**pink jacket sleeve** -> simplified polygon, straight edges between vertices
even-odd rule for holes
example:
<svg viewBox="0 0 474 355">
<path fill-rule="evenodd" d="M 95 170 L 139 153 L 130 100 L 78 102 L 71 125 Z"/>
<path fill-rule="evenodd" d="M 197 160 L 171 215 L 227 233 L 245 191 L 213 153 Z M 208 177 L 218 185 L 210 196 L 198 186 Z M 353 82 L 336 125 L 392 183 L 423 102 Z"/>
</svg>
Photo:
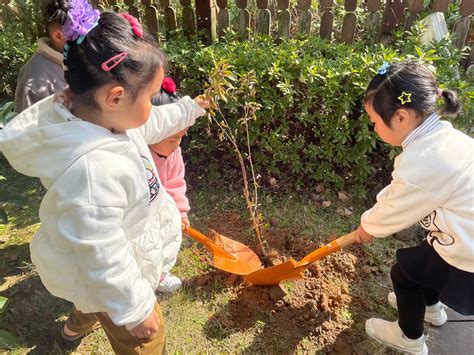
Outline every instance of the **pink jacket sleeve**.
<svg viewBox="0 0 474 355">
<path fill-rule="evenodd" d="M 187 218 L 187 214 L 190 209 L 189 202 L 185 194 L 186 192 L 186 183 L 184 177 L 185 173 L 185 169 L 180 147 L 178 147 L 167 159 L 161 158 L 153 151 L 152 154 L 162 184 L 175 202 L 181 214 L 181 218 Z"/>
</svg>

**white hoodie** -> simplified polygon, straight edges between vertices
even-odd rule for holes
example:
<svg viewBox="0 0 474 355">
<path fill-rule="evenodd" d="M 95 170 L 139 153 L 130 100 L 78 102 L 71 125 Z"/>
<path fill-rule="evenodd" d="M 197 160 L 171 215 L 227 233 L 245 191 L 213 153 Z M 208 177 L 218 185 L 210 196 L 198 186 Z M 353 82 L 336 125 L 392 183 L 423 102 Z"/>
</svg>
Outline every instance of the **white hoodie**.
<svg viewBox="0 0 474 355">
<path fill-rule="evenodd" d="M 474 140 L 466 135 L 453 128 L 449 122 L 439 120 L 439 116 L 435 114 L 427 119 L 422 125 L 408 135 L 403 144 L 403 152 L 395 159 L 392 183 L 378 194 L 376 204 L 362 215 L 361 223 L 365 231 L 376 237 L 384 237 L 404 229 L 418 222 L 428 231 L 427 240 L 445 261 L 456 268 L 469 272 L 474 272 Z"/>
<path fill-rule="evenodd" d="M 102 127 L 78 119 L 67 110 L 58 96 L 46 98 L 21 113 L 0 132 L 0 150 L 16 170 L 26 175 L 39 177 L 47 190 L 40 207 L 41 226 L 30 245 L 32 259 L 45 286 L 54 295 L 70 301 L 82 312 L 107 312 L 115 324 L 131 329 L 146 319 L 152 312 L 156 299 L 154 292 L 160 280 L 162 261 L 162 238 L 167 233 L 174 233 L 181 228 L 179 212 L 171 198 L 160 185 L 154 163 L 147 146 L 194 124 L 196 118 L 206 113 L 191 98 L 185 97 L 175 104 L 153 107 L 150 119 L 141 127 L 122 134 L 115 134 Z"/>
</svg>

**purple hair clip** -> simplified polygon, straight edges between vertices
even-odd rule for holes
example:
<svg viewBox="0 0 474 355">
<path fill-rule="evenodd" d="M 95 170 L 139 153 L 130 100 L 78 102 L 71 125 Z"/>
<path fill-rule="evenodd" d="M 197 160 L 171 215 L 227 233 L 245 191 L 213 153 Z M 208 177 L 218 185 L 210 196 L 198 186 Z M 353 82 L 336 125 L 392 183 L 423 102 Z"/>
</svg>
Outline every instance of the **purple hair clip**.
<svg viewBox="0 0 474 355">
<path fill-rule="evenodd" d="M 62 28 L 64 34 L 68 40 L 78 40 L 78 45 L 82 42 L 84 38 L 98 23 L 100 16 L 100 12 L 89 4 L 87 0 L 70 0 L 69 2 L 70 8 L 67 14 L 67 18 Z"/>
</svg>

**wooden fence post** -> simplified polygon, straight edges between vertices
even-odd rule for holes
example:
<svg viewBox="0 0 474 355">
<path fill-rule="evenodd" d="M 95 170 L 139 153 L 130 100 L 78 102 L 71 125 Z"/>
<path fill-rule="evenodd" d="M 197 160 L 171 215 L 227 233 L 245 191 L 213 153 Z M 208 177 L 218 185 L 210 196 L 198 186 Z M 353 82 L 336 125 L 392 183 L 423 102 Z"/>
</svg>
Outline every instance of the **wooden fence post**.
<svg viewBox="0 0 474 355">
<path fill-rule="evenodd" d="M 216 5 L 215 0 L 195 0 L 196 16 L 196 20 L 197 30 L 204 30 L 207 35 L 209 40 L 213 41 L 216 40 L 217 14 L 217 9 Z"/>
<path fill-rule="evenodd" d="M 183 23 L 183 32 L 188 38 L 196 34 L 196 25 L 195 14 L 193 9 L 191 6 L 191 0 L 180 0 L 180 3 L 183 7 L 182 13 Z"/>
<path fill-rule="evenodd" d="M 137 6 L 135 6 L 135 1 L 133 0 L 124 0 L 125 5 L 129 6 L 128 7 L 127 12 L 131 15 L 140 20 L 140 16 L 139 11 Z"/>
<path fill-rule="evenodd" d="M 333 0 L 320 0 L 320 5 L 322 14 L 321 18 L 320 31 L 320 37 L 326 39 L 331 40 L 333 29 L 333 25 L 334 15 L 332 11 Z"/>
<path fill-rule="evenodd" d="M 257 32 L 263 35 L 270 36 L 271 24 L 271 13 L 269 9 L 268 8 L 269 1 L 267 0 L 256 0 L 257 6 L 259 9 L 257 20 Z"/>
<path fill-rule="evenodd" d="M 410 14 L 407 19 L 405 25 L 405 30 L 410 30 L 414 23 L 414 22 L 418 21 L 420 17 L 420 13 L 424 10 L 424 1 L 422 0 L 410 0 L 408 4 L 408 9 Z"/>
<path fill-rule="evenodd" d="M 119 12 L 120 10 L 120 9 L 117 3 L 117 0 L 108 0 L 107 3 L 108 1 L 109 8 L 115 12 Z"/>
<path fill-rule="evenodd" d="M 353 42 L 354 37 L 357 23 L 357 18 L 354 12 L 357 7 L 357 0 L 345 0 L 344 8 L 348 13 L 344 16 L 341 36 L 342 42 L 349 44 Z"/>
<path fill-rule="evenodd" d="M 311 31 L 311 29 L 312 15 L 310 10 L 311 6 L 311 0 L 298 0 L 297 4 L 300 11 L 299 12 L 299 22 L 298 26 L 299 30 L 299 33 L 303 35 L 310 35 Z"/>
<path fill-rule="evenodd" d="M 162 10 L 164 13 L 164 17 L 166 28 L 167 35 L 170 35 L 169 34 L 177 29 L 176 14 L 175 9 L 170 6 L 170 0 L 160 0 L 160 6 Z"/>
<path fill-rule="evenodd" d="M 434 0 L 433 3 L 432 12 L 445 12 L 447 11 L 449 7 L 449 2 L 450 4 L 451 0 Z"/>
<path fill-rule="evenodd" d="M 151 0 L 142 0 L 141 2 L 145 8 L 144 13 L 144 21 L 146 25 L 146 27 L 149 33 L 156 39 L 158 38 L 159 27 L 158 18 L 158 9 L 154 6 L 152 5 Z"/>
<path fill-rule="evenodd" d="M 227 8 L 228 4 L 228 0 L 217 0 L 217 4 L 219 11 L 217 21 L 217 28 L 219 39 L 223 36 L 230 26 L 230 16 L 229 11 Z"/>
<path fill-rule="evenodd" d="M 391 34 L 391 32 L 403 22 L 404 12 L 404 8 L 405 8 L 403 0 L 386 0 L 384 12 L 382 22 L 382 28 L 381 30 L 382 34 Z"/>
<path fill-rule="evenodd" d="M 278 20 L 278 38 L 280 39 L 284 37 L 289 37 L 289 33 L 291 20 L 291 15 L 288 9 L 289 9 L 290 1 L 288 0 L 278 0 L 278 10 L 277 14 Z"/>
<path fill-rule="evenodd" d="M 379 11 L 381 3 L 381 0 L 368 0 L 367 3 L 367 8 L 370 13 L 367 18 L 367 22 L 366 29 L 373 33 L 375 41 L 379 41 L 381 36 L 380 16 Z"/>
<path fill-rule="evenodd" d="M 248 4 L 248 0 L 236 0 L 236 4 L 239 9 L 238 33 L 240 40 L 245 40 L 249 39 L 250 33 L 249 34 L 250 20 L 250 12 L 246 9 Z"/>
</svg>

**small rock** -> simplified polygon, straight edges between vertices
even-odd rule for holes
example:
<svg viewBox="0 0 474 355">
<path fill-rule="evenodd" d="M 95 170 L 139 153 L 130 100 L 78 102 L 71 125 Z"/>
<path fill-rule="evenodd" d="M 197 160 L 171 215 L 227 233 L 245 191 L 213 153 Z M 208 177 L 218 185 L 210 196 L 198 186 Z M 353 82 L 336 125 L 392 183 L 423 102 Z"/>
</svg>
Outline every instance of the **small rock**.
<svg viewBox="0 0 474 355">
<path fill-rule="evenodd" d="M 235 284 L 237 281 L 239 277 L 238 275 L 234 274 L 231 275 L 226 279 L 225 284 L 230 286 L 235 285 Z"/>
<path fill-rule="evenodd" d="M 278 227 L 279 223 L 279 220 L 276 218 L 271 218 L 270 223 L 272 227 Z"/>
<path fill-rule="evenodd" d="M 276 303 L 284 298 L 287 294 L 287 292 L 279 285 L 274 286 L 270 287 L 269 292 L 269 297 L 274 301 L 272 302 Z"/>
<path fill-rule="evenodd" d="M 318 184 L 316 187 L 315 191 L 318 193 L 323 193 L 325 190 L 324 186 L 322 184 Z"/>
<path fill-rule="evenodd" d="M 325 208 L 327 208 L 331 206 L 332 202 L 330 201 L 323 201 L 322 203 L 322 207 Z"/>
<path fill-rule="evenodd" d="M 269 180 L 269 182 L 271 186 L 275 186 L 277 184 L 277 180 L 273 177 L 272 176 Z"/>
<path fill-rule="evenodd" d="M 349 196 L 345 192 L 341 191 L 342 192 L 338 192 L 338 197 L 341 201 L 346 202 L 349 200 Z"/>
<path fill-rule="evenodd" d="M 344 210 L 343 208 L 339 208 L 336 210 L 336 214 L 337 213 L 342 216 L 343 216 L 345 215 Z"/>
<path fill-rule="evenodd" d="M 273 199 L 269 196 L 266 197 L 266 202 L 268 203 L 272 203 L 273 201 Z"/>
<path fill-rule="evenodd" d="M 354 213 L 350 210 L 351 209 L 346 208 L 344 208 L 344 216 L 349 217 Z"/>
<path fill-rule="evenodd" d="M 12 255 L 11 253 L 8 259 L 8 261 L 14 263 L 12 262 L 17 262 L 19 258 L 19 254 L 17 253 L 13 253 Z"/>
<path fill-rule="evenodd" d="M 320 201 L 322 200 L 322 196 L 320 194 L 312 193 L 311 194 L 311 199 L 316 202 Z"/>
<path fill-rule="evenodd" d="M 274 309 L 273 310 L 272 308 L 271 313 L 273 316 L 276 312 L 276 310 Z"/>
<path fill-rule="evenodd" d="M 361 269 L 364 274 L 368 274 L 372 273 L 372 268 L 370 266 L 366 265 L 363 265 Z"/>
<path fill-rule="evenodd" d="M 311 292 L 306 292 L 305 295 L 306 298 L 312 298 L 313 296 Z"/>
<path fill-rule="evenodd" d="M 331 323 L 330 321 L 326 321 L 322 324 L 322 328 L 324 331 L 328 331 L 331 327 L 330 323 Z"/>
</svg>

